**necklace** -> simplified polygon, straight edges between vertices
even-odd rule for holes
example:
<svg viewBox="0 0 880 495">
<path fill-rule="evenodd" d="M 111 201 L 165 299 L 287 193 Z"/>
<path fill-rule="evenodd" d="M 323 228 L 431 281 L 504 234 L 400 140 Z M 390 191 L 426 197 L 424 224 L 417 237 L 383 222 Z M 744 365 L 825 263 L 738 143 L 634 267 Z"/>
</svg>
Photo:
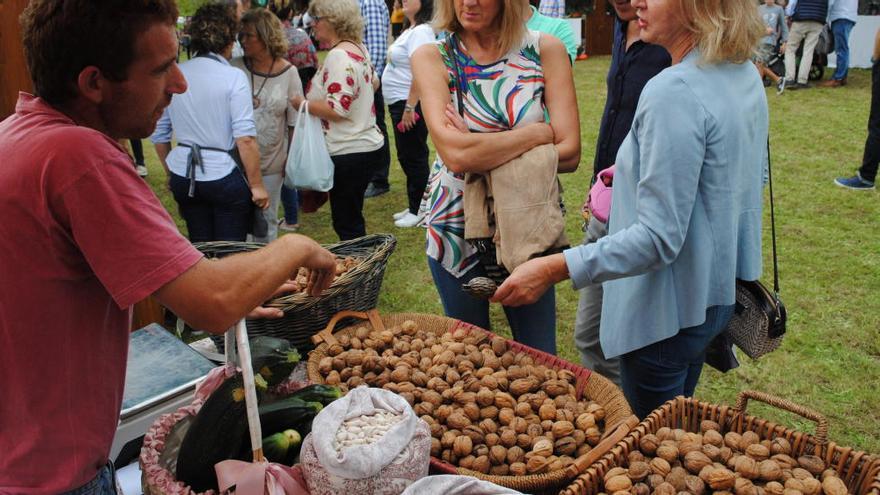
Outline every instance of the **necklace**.
<svg viewBox="0 0 880 495">
<path fill-rule="evenodd" d="M 252 91 L 252 96 L 253 108 L 258 109 L 261 103 L 259 96 L 264 88 L 269 77 L 272 73 L 275 63 L 276 59 L 273 57 L 268 73 L 264 78 L 259 88 L 256 93 L 253 93 L 254 83 L 254 68 L 249 66 L 250 72 L 251 83 Z"/>
</svg>

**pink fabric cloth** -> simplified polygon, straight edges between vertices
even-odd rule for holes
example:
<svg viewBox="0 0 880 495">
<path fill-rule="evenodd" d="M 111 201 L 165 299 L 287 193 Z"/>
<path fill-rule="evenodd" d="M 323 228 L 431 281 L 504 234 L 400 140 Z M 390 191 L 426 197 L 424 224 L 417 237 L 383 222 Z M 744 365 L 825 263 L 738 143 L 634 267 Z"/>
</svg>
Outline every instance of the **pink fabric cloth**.
<svg viewBox="0 0 880 495">
<path fill-rule="evenodd" d="M 219 462 L 215 467 L 220 491 L 223 492 L 234 486 L 236 495 L 309 495 L 308 490 L 296 480 L 296 476 L 292 468 L 276 463 L 262 462 L 258 463 L 233 460 Z"/>
<path fill-rule="evenodd" d="M 131 322 L 130 307 L 185 271 L 203 257 L 180 233 L 145 181 L 137 176 L 131 159 L 117 143 L 98 131 L 80 126 L 39 98 L 21 93 L 14 114 L 0 124 L 0 310 L 0 388 L 3 392 L 0 423 L 0 493 L 55 493 L 75 488 L 89 481 L 107 461 L 121 406 Z"/>
</svg>

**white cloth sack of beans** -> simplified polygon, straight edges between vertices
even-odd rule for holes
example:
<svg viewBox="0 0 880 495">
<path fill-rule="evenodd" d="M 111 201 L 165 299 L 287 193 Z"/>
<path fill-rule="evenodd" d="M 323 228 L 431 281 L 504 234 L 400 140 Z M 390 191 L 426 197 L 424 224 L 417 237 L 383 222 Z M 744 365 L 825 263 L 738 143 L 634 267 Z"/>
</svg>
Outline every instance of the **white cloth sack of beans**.
<svg viewBox="0 0 880 495">
<path fill-rule="evenodd" d="M 417 416 L 405 399 L 390 391 L 377 388 L 358 387 L 328 405 L 314 418 L 311 433 L 305 438 L 300 456 L 304 477 L 312 495 L 351 494 L 399 495 L 413 482 L 427 476 L 429 467 L 431 439 L 429 426 Z"/>
<path fill-rule="evenodd" d="M 493 483 L 468 476 L 452 475 L 435 475 L 418 481 L 409 486 L 402 495 L 523 495 L 518 491 L 497 485 Z"/>
</svg>

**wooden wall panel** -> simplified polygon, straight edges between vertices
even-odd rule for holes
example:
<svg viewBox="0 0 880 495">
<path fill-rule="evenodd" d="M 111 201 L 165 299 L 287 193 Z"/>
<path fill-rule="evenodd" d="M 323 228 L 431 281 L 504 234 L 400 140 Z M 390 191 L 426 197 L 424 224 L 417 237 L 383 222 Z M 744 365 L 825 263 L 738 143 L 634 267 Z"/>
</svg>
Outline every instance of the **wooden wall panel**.
<svg viewBox="0 0 880 495">
<path fill-rule="evenodd" d="M 26 68 L 21 43 L 21 35 L 18 17 L 27 4 L 27 0 L 0 0 L 0 121 L 13 113 L 19 91 L 32 91 L 32 84 Z"/>
</svg>

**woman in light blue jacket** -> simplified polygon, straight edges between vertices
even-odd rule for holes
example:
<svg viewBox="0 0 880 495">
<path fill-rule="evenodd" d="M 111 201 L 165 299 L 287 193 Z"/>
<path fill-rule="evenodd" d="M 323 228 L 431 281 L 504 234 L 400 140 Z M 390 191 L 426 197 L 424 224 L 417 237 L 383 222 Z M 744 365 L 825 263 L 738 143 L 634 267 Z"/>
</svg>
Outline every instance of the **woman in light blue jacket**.
<svg viewBox="0 0 880 495">
<path fill-rule="evenodd" d="M 536 259 L 518 267 L 492 298 L 506 305 L 530 304 L 552 284 L 570 277 L 576 289 L 587 283 L 603 282 L 604 291 L 600 338 L 606 357 L 621 356 L 621 379 L 625 395 L 640 418 L 675 395 L 692 395 L 698 381 L 708 343 L 724 329 L 734 311 L 736 279 L 755 280 L 761 275 L 761 221 L 763 169 L 767 159 L 768 117 L 766 98 L 760 78 L 749 58 L 764 30 L 752 0 L 635 0 L 642 40 L 664 46 L 672 56 L 673 65 L 648 82 L 641 96 L 632 128 L 617 156 L 608 236 L 598 242 L 569 249 L 562 254 Z"/>
</svg>

